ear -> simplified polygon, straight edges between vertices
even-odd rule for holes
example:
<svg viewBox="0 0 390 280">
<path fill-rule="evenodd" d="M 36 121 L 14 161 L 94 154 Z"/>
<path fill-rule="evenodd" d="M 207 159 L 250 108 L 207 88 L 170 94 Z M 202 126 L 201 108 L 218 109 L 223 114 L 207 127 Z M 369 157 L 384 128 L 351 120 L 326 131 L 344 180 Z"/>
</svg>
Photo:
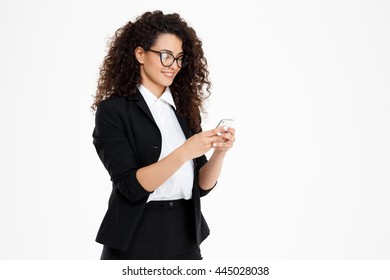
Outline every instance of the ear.
<svg viewBox="0 0 390 280">
<path fill-rule="evenodd" d="M 141 65 L 144 63 L 144 56 L 145 52 L 141 47 L 137 47 L 134 52 L 134 54 L 136 58 Z"/>
</svg>

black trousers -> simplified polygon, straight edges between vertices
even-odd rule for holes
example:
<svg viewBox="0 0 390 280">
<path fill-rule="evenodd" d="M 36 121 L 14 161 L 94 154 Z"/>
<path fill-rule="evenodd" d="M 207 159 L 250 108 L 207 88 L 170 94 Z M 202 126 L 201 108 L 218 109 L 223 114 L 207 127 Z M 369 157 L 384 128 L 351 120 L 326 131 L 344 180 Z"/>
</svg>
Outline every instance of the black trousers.
<svg viewBox="0 0 390 280">
<path fill-rule="evenodd" d="M 183 200 L 163 201 L 152 201 L 148 202 L 127 251 L 121 251 L 104 245 L 101 257 L 102 260 L 142 260 L 146 259 L 157 260 L 168 260 L 172 259 L 181 260 L 197 260 L 202 259 L 199 247 L 196 244 L 194 214 L 192 200 Z"/>
</svg>

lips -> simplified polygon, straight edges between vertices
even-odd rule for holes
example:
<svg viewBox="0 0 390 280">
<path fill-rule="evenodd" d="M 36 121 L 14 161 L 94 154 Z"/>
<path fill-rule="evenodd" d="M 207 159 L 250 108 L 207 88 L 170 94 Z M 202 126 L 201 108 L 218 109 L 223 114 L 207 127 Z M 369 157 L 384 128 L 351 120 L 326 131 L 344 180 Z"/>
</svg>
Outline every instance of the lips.
<svg viewBox="0 0 390 280">
<path fill-rule="evenodd" d="M 162 72 L 163 75 L 168 78 L 173 78 L 174 76 L 174 72 L 164 72 L 166 71 Z"/>
</svg>

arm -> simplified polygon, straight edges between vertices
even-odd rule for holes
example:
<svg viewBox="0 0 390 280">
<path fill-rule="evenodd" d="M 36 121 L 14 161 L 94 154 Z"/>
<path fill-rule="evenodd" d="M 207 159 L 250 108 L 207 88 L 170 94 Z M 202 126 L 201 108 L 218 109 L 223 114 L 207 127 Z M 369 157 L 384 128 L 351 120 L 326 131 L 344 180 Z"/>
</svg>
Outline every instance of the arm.
<svg viewBox="0 0 390 280">
<path fill-rule="evenodd" d="M 93 143 L 100 158 L 103 164 L 109 173 L 111 180 L 117 187 L 121 194 L 131 201 L 138 201 L 148 196 L 150 192 L 146 191 L 141 185 L 136 178 L 136 172 L 139 166 L 136 153 L 130 144 L 123 125 L 123 120 L 126 116 L 122 114 L 120 109 L 122 106 L 119 99 L 115 99 L 105 100 L 100 103 L 97 109 L 95 117 L 95 127 L 93 131 Z"/>
<path fill-rule="evenodd" d="M 216 134 L 221 130 L 219 128 L 212 130 L 203 132 L 196 134 L 188 139 L 185 143 L 161 160 L 148 166 L 138 169 L 136 175 L 137 179 L 147 192 L 151 192 L 155 190 L 177 171 L 185 162 L 201 156 L 207 152 L 213 147 L 213 143 L 222 140 L 222 136 Z"/>
<path fill-rule="evenodd" d="M 215 143 L 215 149 L 211 157 L 207 163 L 200 169 L 199 174 L 199 186 L 204 190 L 209 190 L 214 187 L 220 175 L 226 153 L 232 147 L 235 140 L 235 131 L 233 128 L 229 128 L 221 134 L 223 139 Z"/>
<path fill-rule="evenodd" d="M 167 156 L 155 163 L 144 167 L 139 169 L 136 174 L 137 179 L 146 191 L 152 192 L 156 189 L 172 176 L 187 160 L 176 150 Z"/>
<path fill-rule="evenodd" d="M 185 143 L 163 159 L 146 167 L 140 168 L 137 163 L 136 156 L 129 143 L 124 129 L 121 125 L 122 121 L 120 113 L 114 109 L 117 105 L 107 100 L 102 102 L 97 109 L 95 121 L 95 128 L 93 134 L 95 148 L 100 158 L 110 175 L 112 180 L 122 194 L 131 201 L 136 201 L 148 195 L 156 189 L 179 169 L 184 162 L 203 155 L 211 149 L 214 142 L 222 141 L 222 137 L 216 134 L 223 131 L 220 128 L 199 133 L 188 139 Z"/>
</svg>

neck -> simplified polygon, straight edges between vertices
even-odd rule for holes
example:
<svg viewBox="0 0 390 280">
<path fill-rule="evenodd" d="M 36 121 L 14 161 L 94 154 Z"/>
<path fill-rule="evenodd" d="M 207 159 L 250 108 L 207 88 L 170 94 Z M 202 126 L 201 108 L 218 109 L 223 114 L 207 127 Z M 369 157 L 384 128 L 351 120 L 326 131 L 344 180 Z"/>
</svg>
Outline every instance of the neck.
<svg viewBox="0 0 390 280">
<path fill-rule="evenodd" d="M 146 88 L 158 98 L 160 98 L 164 92 L 165 91 L 165 87 L 162 87 L 146 85 L 142 83 L 142 85 Z"/>
</svg>

